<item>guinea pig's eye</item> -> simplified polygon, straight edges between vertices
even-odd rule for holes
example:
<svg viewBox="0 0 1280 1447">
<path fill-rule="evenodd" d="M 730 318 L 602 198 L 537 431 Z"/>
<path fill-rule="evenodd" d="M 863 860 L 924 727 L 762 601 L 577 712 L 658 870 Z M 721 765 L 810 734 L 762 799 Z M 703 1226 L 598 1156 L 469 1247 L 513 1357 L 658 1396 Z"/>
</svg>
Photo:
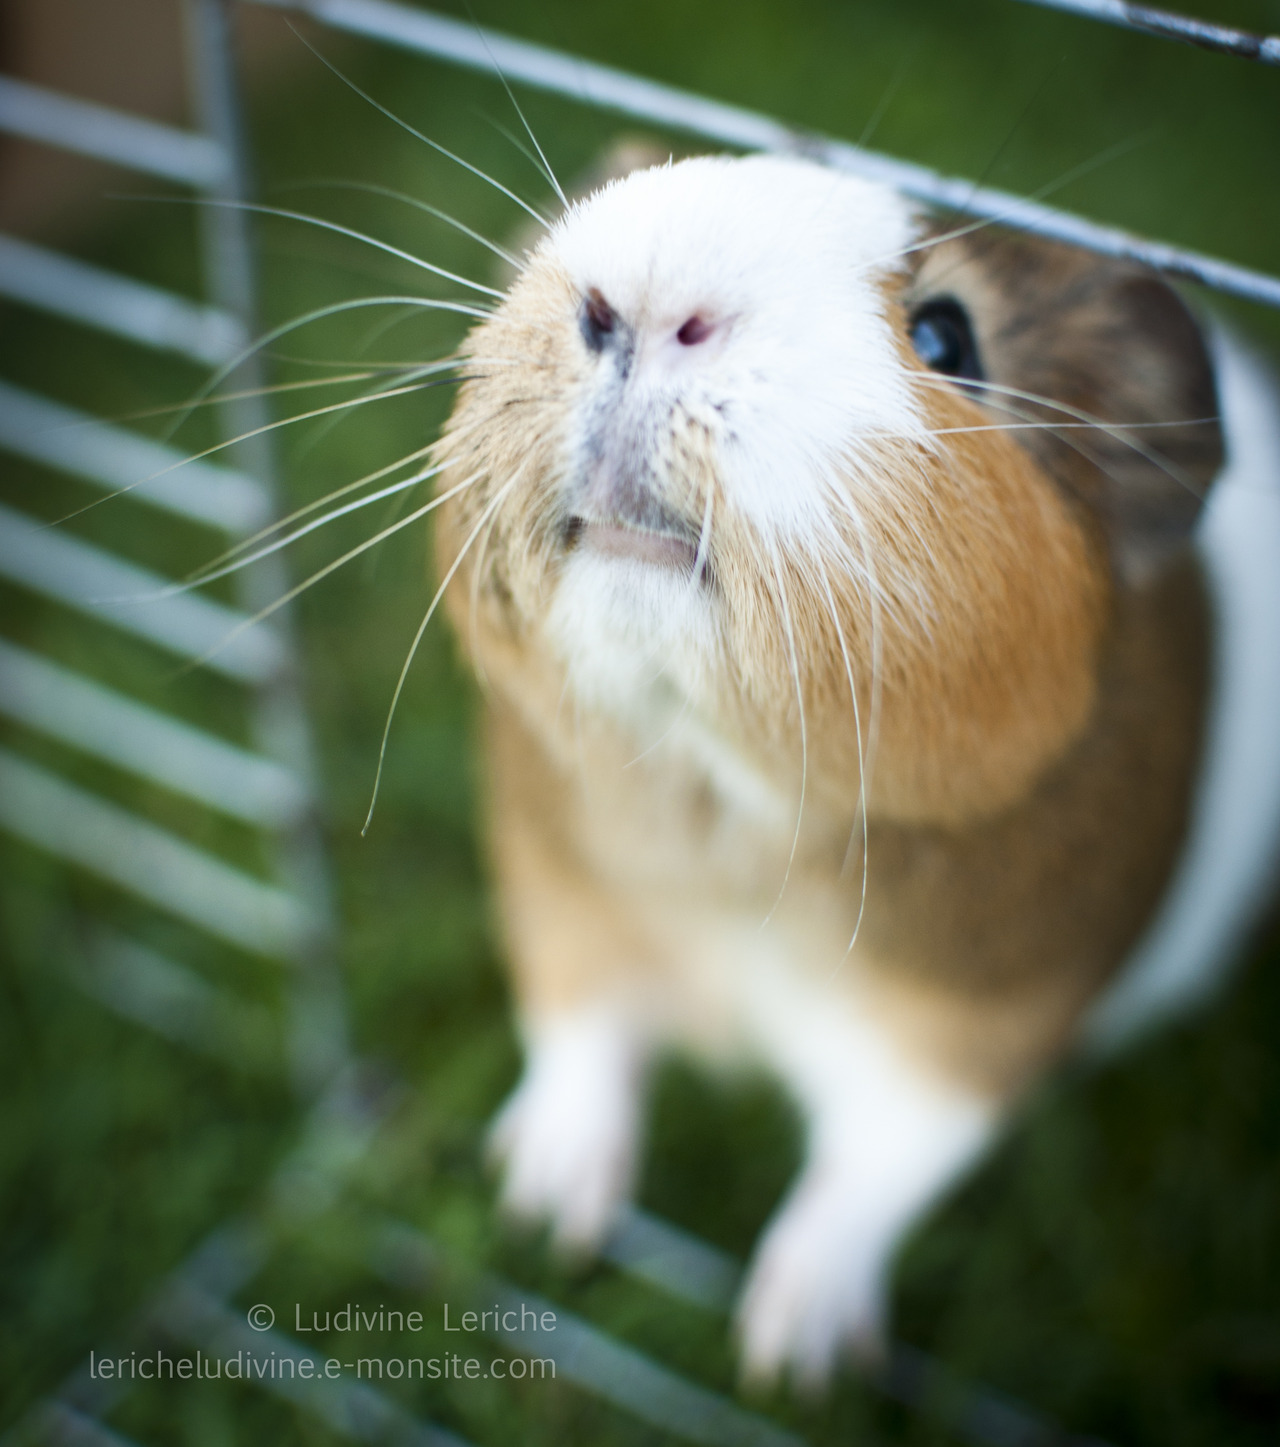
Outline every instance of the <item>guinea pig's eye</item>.
<svg viewBox="0 0 1280 1447">
<path fill-rule="evenodd" d="M 584 299 L 580 317 L 580 326 L 584 339 L 593 351 L 601 351 L 607 336 L 614 331 L 617 319 L 615 313 L 598 289 L 591 288 Z"/>
<path fill-rule="evenodd" d="M 944 297 L 924 302 L 911 316 L 909 334 L 916 353 L 928 367 L 943 374 L 969 380 L 983 380 L 983 372 L 969 318 L 964 308 L 954 298 Z"/>
</svg>

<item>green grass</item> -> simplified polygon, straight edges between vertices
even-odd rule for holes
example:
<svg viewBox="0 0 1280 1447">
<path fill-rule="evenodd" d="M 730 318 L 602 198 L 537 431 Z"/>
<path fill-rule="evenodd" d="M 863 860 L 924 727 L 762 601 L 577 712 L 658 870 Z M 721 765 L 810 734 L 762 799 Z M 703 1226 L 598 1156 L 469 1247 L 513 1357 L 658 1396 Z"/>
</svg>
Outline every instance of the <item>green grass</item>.
<svg viewBox="0 0 1280 1447">
<path fill-rule="evenodd" d="M 908 1243 L 899 1272 L 895 1315 L 901 1336 L 1064 1424 L 1134 1447 L 1248 1447 L 1274 1441 L 1280 1407 L 1280 976 L 1274 942 L 1260 947 L 1221 1003 L 1089 1079 L 1066 1074 L 1039 1093 L 995 1157 Z M 474 691 L 442 629 L 427 633 L 393 729 L 375 826 L 361 838 L 386 706 L 429 592 L 424 531 L 413 527 L 304 597 L 299 612 L 341 919 L 342 963 L 359 1051 L 387 1063 L 406 1087 L 383 1140 L 338 1208 L 274 1259 L 251 1299 L 340 1305 L 353 1292 L 397 1305 L 358 1252 L 357 1206 L 390 1211 L 704 1381 L 729 1391 L 733 1366 L 723 1322 L 596 1270 L 573 1276 L 496 1230 L 478 1139 L 519 1066 L 475 815 Z M 994 0 L 815 1 L 597 7 L 547 0 L 534 9 L 507 1 L 482 7 L 485 22 L 855 140 L 888 97 L 873 140 L 888 151 L 1029 193 L 1125 141 L 1135 147 L 1066 186 L 1054 200 L 1089 214 L 1280 273 L 1280 77 L 1264 70 Z M 65 983 L 84 917 L 106 912 L 165 948 L 180 931 L 5 838 L 0 879 L 6 954 L 0 1027 L 4 1209 L 0 1254 L 0 1426 L 11 1422 L 111 1334 L 212 1225 L 259 1200 L 264 1179 L 295 1141 L 299 1115 L 281 1074 L 210 1064 L 114 1019 Z M 357 178 L 404 190 L 499 238 L 517 221 L 511 204 L 384 119 L 317 65 L 251 99 L 263 199 L 335 218 L 471 275 L 485 274 L 484 252 L 446 227 L 387 199 L 297 184 Z M 738 1254 L 746 1252 L 797 1160 L 794 1124 L 782 1098 L 763 1080 L 715 1081 L 674 1062 L 658 1078 L 642 1187 L 644 1203 Z M 399 116 L 534 199 L 544 194 L 535 172 L 487 118 L 514 124 L 498 83 L 327 39 L 322 44 Z M 3 374 L 109 416 L 183 399 L 199 379 L 174 365 L 9 308 Z M 402 1388 L 400 1398 L 479 1443 L 649 1444 L 663 1439 L 563 1385 Z M 163 658 L 4 589 L 5 633 L 233 736 L 245 726 L 234 698 L 213 680 L 175 677 Z M 430 440 L 448 408 L 439 389 L 281 433 L 288 501 L 296 506 Z M 352 294 L 429 288 L 420 272 L 297 223 L 261 222 L 264 310 L 270 323 Z M 146 1443 L 327 1442 L 330 1435 L 256 1394 L 212 1387 L 137 1391 L 111 1420 Z M 115 202 L 81 244 L 83 255 L 181 288 L 193 286 L 188 208 Z M 433 356 L 457 339 L 455 323 L 408 317 L 382 336 L 367 312 L 304 331 L 275 350 L 282 380 L 314 374 L 290 357 Z M 813 1442 L 955 1442 L 944 1424 L 879 1403 L 851 1378 L 821 1407 L 771 1402 Z M 106 506 L 72 526 L 176 575 L 208 557 L 209 535 Z M 48 746 L 50 760 L 251 868 L 252 843 L 163 795 Z M 618 128 L 609 118 L 536 94 L 524 106 L 558 172 L 571 177 Z M 3 499 L 53 518 L 90 497 L 75 484 L 5 460 Z M 275 1006 L 277 989 L 250 960 L 183 942 L 184 959 Z M 366 535 L 359 519 L 300 545 L 290 564 L 300 578 Z M 1280 6 L 1240 3 L 1198 8 L 1256 28 L 1280 29 Z M 1280 343 L 1280 317 L 1227 307 L 1258 338 Z M 35 757 L 41 746 L 6 726 L 5 739 Z M 181 435 L 193 449 L 208 439 L 199 423 Z"/>
</svg>

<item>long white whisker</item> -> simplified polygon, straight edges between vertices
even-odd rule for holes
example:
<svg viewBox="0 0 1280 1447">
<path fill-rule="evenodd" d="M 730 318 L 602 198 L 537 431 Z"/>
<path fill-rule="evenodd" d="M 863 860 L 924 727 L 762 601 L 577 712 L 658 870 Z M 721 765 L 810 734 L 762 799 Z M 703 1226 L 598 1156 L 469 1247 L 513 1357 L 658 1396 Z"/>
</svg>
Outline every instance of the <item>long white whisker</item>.
<svg viewBox="0 0 1280 1447">
<path fill-rule="evenodd" d="M 713 512 L 714 488 L 708 484 L 707 495 L 691 577 L 691 585 L 696 587 L 704 575 L 708 563 Z"/>
<path fill-rule="evenodd" d="M 786 869 L 777 897 L 758 928 L 763 930 L 776 912 L 787 886 L 798 848 L 806 799 L 808 758 L 806 717 L 803 699 L 803 691 L 793 625 L 788 598 L 776 550 L 769 544 L 768 548 L 774 579 L 778 587 L 778 601 L 782 614 L 788 649 L 791 672 L 796 694 L 800 730 L 801 760 L 800 793 L 795 827 Z"/>
<path fill-rule="evenodd" d="M 201 586 L 237 571 L 279 551 L 305 536 L 334 521 L 388 497 L 402 493 L 438 475 L 444 469 L 442 464 L 415 474 L 365 496 L 348 502 L 250 554 L 211 571 L 201 574 L 196 581 L 185 585 L 185 589 Z"/>
<path fill-rule="evenodd" d="M 949 241 L 996 226 L 1006 226 L 1012 230 L 1021 230 L 1012 212 L 976 219 L 938 234 L 930 236 L 899 250 L 871 260 L 868 265 L 872 267 L 885 266 L 912 254 L 931 249 Z M 1075 180 L 1145 142 L 1145 136 L 1127 138 L 1066 172 L 1027 196 L 1025 200 L 1034 202 L 1046 199 Z"/>
<path fill-rule="evenodd" d="M 862 869 L 859 905 L 854 927 L 846 952 L 846 957 L 852 952 L 859 933 L 865 910 L 868 885 L 868 826 L 866 797 L 867 789 L 866 762 L 858 696 L 852 665 L 829 578 L 819 555 L 815 560 L 836 633 L 849 686 L 853 710 L 859 770 L 859 794 L 856 818 L 851 829 L 850 844 L 846 850 L 846 859 L 854 836 L 861 828 L 862 842 Z"/>
<path fill-rule="evenodd" d="M 417 315 L 417 309 L 401 307 L 383 319 L 375 319 L 356 342 L 355 348 L 358 353 L 365 354 L 377 343 L 381 342 L 394 329 Z"/>
<path fill-rule="evenodd" d="M 204 580 L 204 570 L 221 567 L 226 562 L 255 547 L 265 539 L 290 526 L 303 517 L 356 490 L 389 475 L 403 466 L 415 463 L 432 451 L 436 444 L 432 443 L 402 456 L 376 470 L 340 487 L 283 517 L 274 521 L 250 537 L 241 540 L 188 577 L 185 582 L 198 584 Z"/>
<path fill-rule="evenodd" d="M 517 269 L 522 269 L 522 262 L 510 252 L 448 213 L 407 193 L 377 184 L 339 180 L 326 180 L 296 184 L 327 189 L 347 189 L 369 194 L 381 195 L 421 211 L 445 223 L 476 242 Z"/>
<path fill-rule="evenodd" d="M 1057 423 L 1030 421 L 1020 421 L 1012 423 L 995 423 L 957 427 L 924 429 L 924 435 L 932 437 L 988 432 L 1047 431 L 1056 434 L 1073 431 L 1099 431 L 1098 424 L 1085 422 Z M 1219 420 L 1216 416 L 1165 422 L 1113 424 L 1126 433 L 1139 430 L 1149 431 L 1176 428 L 1186 426 L 1216 424 Z M 1026 417 L 1025 413 L 1015 413 L 1011 411 L 1011 415 Z"/>
<path fill-rule="evenodd" d="M 422 364 L 412 358 L 383 359 L 363 358 L 323 358 L 309 357 L 276 349 L 263 353 L 273 360 L 284 362 L 294 366 L 339 372 L 343 369 L 361 369 L 350 378 L 353 382 L 377 376 L 386 376 L 417 369 Z M 460 365 L 459 359 L 453 358 L 450 365 Z M 310 385 L 320 385 L 320 379 L 314 379 Z M 235 394 L 222 394 L 228 397 Z"/>
<path fill-rule="evenodd" d="M 379 102 L 343 73 L 299 34 L 300 39 L 324 65 L 348 87 L 392 122 L 437 152 L 493 187 L 524 210 L 532 218 L 545 227 L 548 223 L 547 218 L 495 179 L 416 129 Z"/>
<path fill-rule="evenodd" d="M 562 205 L 568 210 L 569 202 L 542 151 L 526 119 L 502 73 L 498 71 L 508 96 L 535 148 L 533 153 L 505 126 L 490 116 L 483 117 L 488 123 L 514 145 L 551 185 Z"/>
<path fill-rule="evenodd" d="M 270 384 L 202 397 L 197 401 L 188 400 L 164 406 L 125 413 L 108 414 L 102 418 L 94 417 L 69 425 L 67 430 L 93 425 L 100 421 L 119 423 L 133 422 L 172 416 L 179 413 L 188 415 L 196 409 L 225 403 L 279 395 L 299 391 L 366 381 L 385 373 L 385 369 L 377 369 L 373 364 L 358 371 L 348 371 L 341 375 Z M 397 364 L 406 370 L 415 364 Z M 351 367 L 359 364 L 347 362 L 341 366 Z"/>
<path fill-rule="evenodd" d="M 380 746 L 378 761 L 368 812 L 360 834 L 366 834 L 371 824 L 382 777 L 391 724 L 411 665 L 419 645 L 444 593 L 477 536 L 519 479 L 524 468 L 520 467 L 488 504 L 442 580 L 415 635 L 397 681 L 389 708 Z"/>
<path fill-rule="evenodd" d="M 498 514 L 496 508 L 489 518 L 480 542 L 480 547 L 472 573 L 469 604 L 469 635 L 471 643 L 471 653 L 475 663 L 475 670 L 478 686 L 486 692 L 488 688 L 488 679 L 484 667 L 478 640 L 478 621 L 479 593 L 487 549 Z"/>
<path fill-rule="evenodd" d="M 998 410 L 1003 410 L 1024 421 L 1027 414 L 991 398 L 990 394 L 1043 406 L 1072 418 L 1128 447 L 1198 499 L 1202 499 L 1203 493 L 1180 468 L 1127 434 L 1129 429 L 1108 422 L 1081 409 L 1043 395 L 987 381 L 973 381 L 965 384 L 983 395 L 976 399 Z M 954 390 L 954 386 L 942 377 L 922 372 L 919 377 L 924 384 L 948 391 Z M 1096 465 L 1102 466 L 1078 442 L 1064 436 L 1063 441 Z M 1053 424 L 1043 424 L 1051 429 Z"/>
<path fill-rule="evenodd" d="M 543 179 L 549 179 L 547 170 L 539 159 L 537 153 L 528 146 L 512 129 L 495 118 L 478 106 L 473 106 L 471 111 L 510 143 L 538 172 Z"/>
<path fill-rule="evenodd" d="M 432 442 L 401 457 L 379 469 L 335 490 L 324 497 L 297 510 L 271 527 L 263 530 L 253 539 L 238 545 L 213 562 L 210 566 L 215 566 L 245 550 L 245 548 L 313 511 L 359 488 L 384 477 L 403 466 L 415 463 L 436 450 L 437 442 Z M 470 426 L 453 428 L 450 433 L 451 439 L 458 440 L 472 433 L 481 424 L 475 423 Z M 437 469 L 421 474 L 419 480 L 434 476 Z"/>
<path fill-rule="evenodd" d="M 434 384 L 429 381 L 413 383 L 367 396 L 332 404 L 262 425 L 184 457 L 132 483 L 108 493 L 59 519 L 59 523 L 66 522 L 106 502 L 119 497 L 169 474 L 194 461 L 198 461 L 257 437 L 303 421 L 421 390 Z"/>
<path fill-rule="evenodd" d="M 283 594 L 252 617 L 244 620 L 229 631 L 216 646 L 190 662 L 190 667 L 200 666 L 241 633 L 270 616 L 315 584 L 390 536 L 415 522 L 474 483 L 480 474 L 476 473 L 466 480 L 428 502 L 405 518 L 382 530 L 373 537 L 350 550 Z"/>
<path fill-rule="evenodd" d="M 569 203 L 530 125 L 493 53 L 486 35 L 472 14 L 472 23 L 499 78 L 508 97 L 537 153 L 544 174 L 551 184 L 562 205 L 567 209 Z M 471 13 L 471 8 L 468 0 L 468 12 Z"/>
<path fill-rule="evenodd" d="M 446 363 L 428 363 L 415 368 L 409 367 L 401 371 L 381 374 L 358 397 L 350 399 L 346 407 L 335 407 L 306 440 L 295 455 L 295 464 L 299 463 L 330 437 L 334 429 L 352 414 L 354 407 L 394 397 L 409 392 L 428 390 L 441 386 L 457 386 L 467 379 L 465 374 L 457 372 L 458 363 L 450 361 Z M 455 374 L 451 376 L 436 376 L 442 372 Z"/>
<path fill-rule="evenodd" d="M 866 148 L 901 87 L 918 48 L 918 42 L 900 63 L 895 74 L 857 140 L 856 145 L 859 150 Z"/>
<path fill-rule="evenodd" d="M 829 479 L 827 491 L 852 522 L 862 556 L 862 570 L 867 580 L 871 634 L 871 703 L 864 764 L 864 778 L 873 770 L 878 741 L 882 690 L 882 668 L 884 621 L 884 601 L 866 521 L 851 496 Z"/>
<path fill-rule="evenodd" d="M 464 303 L 418 297 L 385 295 L 351 299 L 317 308 L 271 329 L 257 338 L 217 370 L 202 387 L 197 390 L 187 407 L 168 430 L 166 436 L 171 437 L 181 428 L 190 412 L 213 394 L 223 381 L 257 353 L 270 346 L 274 341 L 310 323 L 364 307 L 411 304 L 429 310 L 444 310 L 481 318 L 487 314 Z"/>
<path fill-rule="evenodd" d="M 402 249 L 336 222 L 304 213 L 260 203 L 207 200 L 201 204 L 228 207 L 300 222 L 356 240 L 434 275 L 499 300 L 505 296 L 503 292 L 440 267 Z"/>
</svg>

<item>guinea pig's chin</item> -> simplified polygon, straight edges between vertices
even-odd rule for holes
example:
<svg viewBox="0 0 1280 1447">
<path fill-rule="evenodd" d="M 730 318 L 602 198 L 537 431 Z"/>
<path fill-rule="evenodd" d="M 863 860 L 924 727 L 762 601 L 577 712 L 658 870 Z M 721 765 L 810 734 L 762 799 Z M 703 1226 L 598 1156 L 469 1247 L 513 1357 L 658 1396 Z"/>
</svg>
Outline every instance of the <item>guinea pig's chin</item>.
<svg viewBox="0 0 1280 1447">
<path fill-rule="evenodd" d="M 547 641 L 568 670 L 571 686 L 582 701 L 602 706 L 614 714 L 628 715 L 658 688 L 688 697 L 697 693 L 718 651 L 713 602 L 706 589 L 695 582 L 688 567 L 669 566 L 670 562 L 610 550 L 607 546 L 578 546 L 565 558 L 544 622 Z"/>
</svg>

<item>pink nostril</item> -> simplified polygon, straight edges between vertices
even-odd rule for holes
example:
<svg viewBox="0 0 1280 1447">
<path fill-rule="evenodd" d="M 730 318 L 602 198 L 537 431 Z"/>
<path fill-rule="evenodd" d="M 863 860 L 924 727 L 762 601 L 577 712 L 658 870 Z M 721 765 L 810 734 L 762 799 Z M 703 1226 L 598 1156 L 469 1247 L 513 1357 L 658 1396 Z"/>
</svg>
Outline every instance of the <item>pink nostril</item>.
<svg viewBox="0 0 1280 1447">
<path fill-rule="evenodd" d="M 676 333 L 678 341 L 685 346 L 692 346 L 703 342 L 710 334 L 712 330 L 712 325 L 696 314 L 686 320 Z"/>
</svg>

